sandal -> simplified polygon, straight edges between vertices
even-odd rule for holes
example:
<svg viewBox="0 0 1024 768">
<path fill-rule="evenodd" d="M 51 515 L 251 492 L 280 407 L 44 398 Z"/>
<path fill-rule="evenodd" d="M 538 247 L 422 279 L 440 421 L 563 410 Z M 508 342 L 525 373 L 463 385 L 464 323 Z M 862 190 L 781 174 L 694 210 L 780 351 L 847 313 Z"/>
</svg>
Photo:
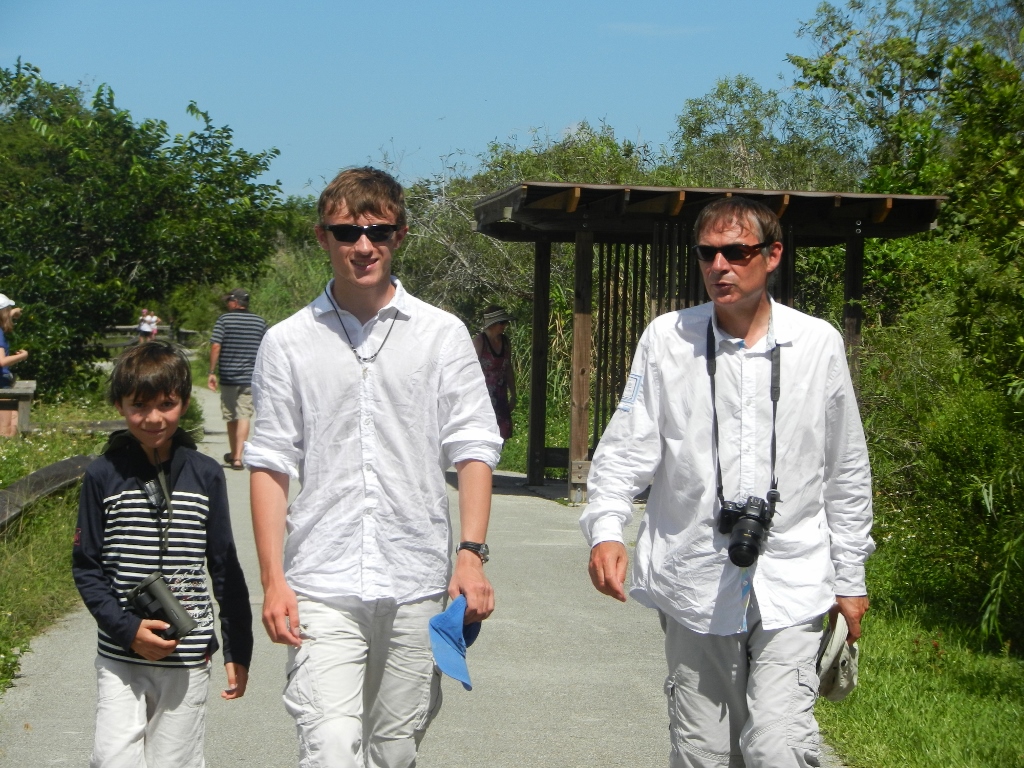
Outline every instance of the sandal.
<svg viewBox="0 0 1024 768">
<path fill-rule="evenodd" d="M 225 453 L 223 456 L 223 463 L 229 466 L 233 465 L 233 457 L 231 453 Z"/>
<path fill-rule="evenodd" d="M 236 461 L 232 461 L 230 465 L 233 470 L 243 470 L 244 466 L 241 460 Z"/>
</svg>

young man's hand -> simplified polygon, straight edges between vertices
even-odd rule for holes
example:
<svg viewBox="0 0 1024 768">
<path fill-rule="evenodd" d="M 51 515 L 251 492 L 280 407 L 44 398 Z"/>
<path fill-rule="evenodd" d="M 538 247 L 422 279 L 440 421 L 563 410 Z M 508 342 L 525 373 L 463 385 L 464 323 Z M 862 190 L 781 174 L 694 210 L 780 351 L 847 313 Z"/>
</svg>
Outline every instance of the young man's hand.
<svg viewBox="0 0 1024 768">
<path fill-rule="evenodd" d="M 216 392 L 217 390 L 217 377 L 215 373 L 210 373 L 208 377 L 208 381 L 207 385 L 210 390 Z"/>
<path fill-rule="evenodd" d="M 178 640 L 166 640 L 158 636 L 155 632 L 165 630 L 170 626 L 167 622 L 151 619 L 143 619 L 131 645 L 132 650 L 147 660 L 156 661 L 163 659 L 174 651 L 178 644 Z"/>
<path fill-rule="evenodd" d="M 248 671 L 246 667 L 240 664 L 233 662 L 228 662 L 224 664 L 227 677 L 228 688 L 221 692 L 221 697 L 227 700 L 241 698 L 244 694 L 246 689 L 248 677 Z"/>
<path fill-rule="evenodd" d="M 477 553 L 464 549 L 457 553 L 454 572 L 448 590 L 452 599 L 463 593 L 466 597 L 467 603 L 464 622 L 469 623 L 485 620 L 494 610 L 494 594 L 492 586 L 484 573 L 483 564 Z"/>
<path fill-rule="evenodd" d="M 285 644 L 297 647 L 301 646 L 302 640 L 299 629 L 299 616 L 296 594 L 285 582 L 281 581 L 265 587 L 264 592 L 264 604 L 262 616 L 264 625 L 270 639 L 275 643 Z"/>
<path fill-rule="evenodd" d="M 594 546 L 591 551 L 588 570 L 593 584 L 598 591 L 626 603 L 626 595 L 624 589 L 624 585 L 628 561 L 628 556 L 625 546 L 619 542 L 611 541 L 605 541 Z"/>
</svg>

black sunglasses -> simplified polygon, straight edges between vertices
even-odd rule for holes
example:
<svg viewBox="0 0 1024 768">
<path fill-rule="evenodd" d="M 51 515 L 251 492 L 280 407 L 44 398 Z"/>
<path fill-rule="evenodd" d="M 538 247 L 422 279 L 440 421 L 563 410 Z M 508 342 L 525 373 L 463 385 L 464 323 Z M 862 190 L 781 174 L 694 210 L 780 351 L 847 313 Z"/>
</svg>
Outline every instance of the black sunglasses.
<svg viewBox="0 0 1024 768">
<path fill-rule="evenodd" d="M 773 244 L 769 241 L 752 245 L 742 244 L 733 244 L 722 246 L 700 245 L 691 246 L 699 261 L 709 262 L 713 261 L 718 253 L 721 253 L 726 260 L 732 262 L 744 261 L 766 247 Z"/>
<path fill-rule="evenodd" d="M 400 227 L 395 224 L 374 224 L 363 226 L 351 224 L 337 224 L 331 225 L 321 224 L 323 229 L 331 232 L 335 239 L 339 242 L 354 244 L 365 234 L 369 242 L 378 243 L 388 240 Z"/>
</svg>

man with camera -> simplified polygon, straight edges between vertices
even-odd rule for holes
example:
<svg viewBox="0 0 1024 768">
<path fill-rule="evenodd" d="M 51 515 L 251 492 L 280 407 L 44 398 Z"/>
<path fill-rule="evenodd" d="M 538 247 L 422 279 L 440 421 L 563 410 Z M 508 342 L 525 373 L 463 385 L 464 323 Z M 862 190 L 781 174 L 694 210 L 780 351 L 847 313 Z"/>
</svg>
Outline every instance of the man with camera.
<svg viewBox="0 0 1024 768">
<path fill-rule="evenodd" d="M 666 638 L 671 743 L 670 766 L 737 766 L 775 768 L 819 765 L 818 728 L 812 712 L 818 686 L 816 663 L 824 616 L 834 606 L 848 622 L 850 643 L 860 637 L 860 621 L 868 607 L 863 564 L 873 550 L 871 484 L 867 450 L 841 337 L 830 325 L 772 301 L 766 280 L 782 259 L 781 227 L 775 214 L 763 204 L 735 196 L 707 204 L 694 222 L 694 250 L 711 303 L 663 315 L 652 322 L 638 344 L 622 399 L 594 455 L 588 482 L 589 500 L 580 524 L 592 548 L 588 570 L 597 590 L 623 602 L 627 557 L 622 530 L 632 519 L 632 499 L 650 484 L 652 490 L 637 535 L 630 594 L 642 604 L 658 610 Z"/>
</svg>

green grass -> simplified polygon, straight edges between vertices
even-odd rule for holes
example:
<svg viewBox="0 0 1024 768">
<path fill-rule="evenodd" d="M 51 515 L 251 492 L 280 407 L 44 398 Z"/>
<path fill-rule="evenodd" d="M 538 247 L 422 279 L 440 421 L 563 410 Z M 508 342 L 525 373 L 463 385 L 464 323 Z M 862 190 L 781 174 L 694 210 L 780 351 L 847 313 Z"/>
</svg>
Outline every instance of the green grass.
<svg viewBox="0 0 1024 768">
<path fill-rule="evenodd" d="M 977 653 L 977 639 L 969 633 L 929 629 L 913 616 L 895 616 L 876 612 L 867 614 L 861 648 L 858 688 L 843 702 L 836 703 L 820 700 L 815 711 L 824 734 L 850 768 L 1024 768 L 1024 662 L 1006 653 L 999 655 Z"/>
<path fill-rule="evenodd" d="M 115 408 L 107 403 L 101 393 L 91 393 L 90 395 L 54 402 L 33 402 L 32 419 L 34 425 L 44 427 L 66 422 L 111 420 L 120 418 Z"/>
<path fill-rule="evenodd" d="M 11 438 L 0 438 L 0 488 L 6 487 L 33 471 L 66 458 L 81 454 L 89 455 L 97 452 L 105 441 L 106 435 L 69 434 L 52 427 L 46 427 L 37 433 Z"/>
<path fill-rule="evenodd" d="M 521 395 L 513 415 L 513 434 L 503 447 L 500 460 L 497 469 L 523 473 L 527 472 L 528 424 L 529 404 L 529 395 Z M 549 402 L 546 429 L 546 445 L 568 447 L 569 443 L 570 428 L 568 411 L 560 404 Z M 563 468 L 548 468 L 545 475 L 550 478 L 567 479 L 567 470 Z"/>
<path fill-rule="evenodd" d="M 71 576 L 70 561 L 73 534 L 77 514 L 78 484 L 72 488 L 39 501 L 25 510 L 21 517 L 0 534 L 0 655 L 0 691 L 7 688 L 18 669 L 21 655 L 28 649 L 31 638 L 45 629 L 54 621 L 77 604 L 79 597 Z"/>
</svg>

